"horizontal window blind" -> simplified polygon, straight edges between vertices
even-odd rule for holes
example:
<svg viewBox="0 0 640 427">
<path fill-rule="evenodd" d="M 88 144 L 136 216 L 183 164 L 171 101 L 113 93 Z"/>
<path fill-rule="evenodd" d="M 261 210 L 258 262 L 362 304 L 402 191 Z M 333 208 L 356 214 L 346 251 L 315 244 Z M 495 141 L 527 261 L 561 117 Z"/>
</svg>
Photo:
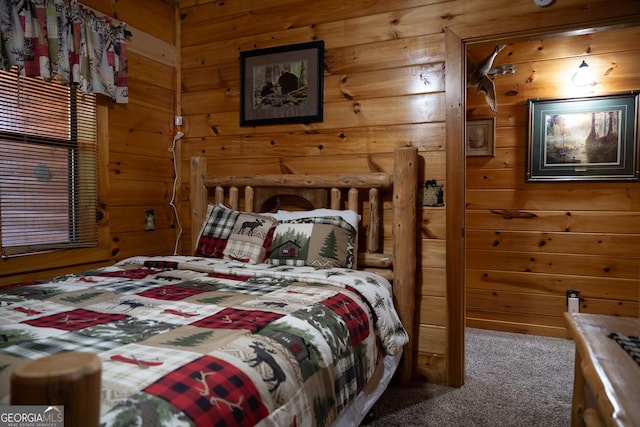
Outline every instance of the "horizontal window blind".
<svg viewBox="0 0 640 427">
<path fill-rule="evenodd" d="M 95 95 L 83 94 L 73 89 L 39 79 L 21 76 L 15 69 L 9 72 L 0 71 L 0 238 L 2 245 L 2 256 L 97 245 L 97 230 L 96 213 L 98 197 L 97 166 L 97 119 Z"/>
</svg>

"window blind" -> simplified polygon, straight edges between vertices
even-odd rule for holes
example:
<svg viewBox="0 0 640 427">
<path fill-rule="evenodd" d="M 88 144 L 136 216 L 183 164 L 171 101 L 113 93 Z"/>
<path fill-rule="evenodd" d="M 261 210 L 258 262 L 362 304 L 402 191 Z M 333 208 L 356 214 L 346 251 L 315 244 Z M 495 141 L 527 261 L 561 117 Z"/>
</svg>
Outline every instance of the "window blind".
<svg viewBox="0 0 640 427">
<path fill-rule="evenodd" d="M 2 244 L 2 256 L 97 245 L 97 227 L 96 214 L 98 199 L 97 160 L 97 116 L 95 95 L 83 94 L 76 90 L 36 78 L 20 76 L 16 69 L 9 72 L 0 71 L 0 240 Z"/>
</svg>

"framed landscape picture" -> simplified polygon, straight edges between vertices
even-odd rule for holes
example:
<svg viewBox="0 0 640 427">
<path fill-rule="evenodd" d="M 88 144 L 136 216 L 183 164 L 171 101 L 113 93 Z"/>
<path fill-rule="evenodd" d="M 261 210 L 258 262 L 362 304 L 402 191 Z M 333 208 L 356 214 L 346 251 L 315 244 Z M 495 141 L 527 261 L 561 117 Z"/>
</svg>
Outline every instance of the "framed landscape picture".
<svg viewBox="0 0 640 427">
<path fill-rule="evenodd" d="M 640 177 L 638 170 L 639 159 L 638 146 L 638 92 L 573 99 L 528 100 L 529 117 L 528 158 L 525 178 L 527 182 L 546 181 L 638 181 Z"/>
<path fill-rule="evenodd" d="M 240 126 L 249 126 L 286 123 L 302 123 L 321 122 L 323 118 L 323 101 L 324 41 L 313 42 L 240 52 Z"/>
</svg>

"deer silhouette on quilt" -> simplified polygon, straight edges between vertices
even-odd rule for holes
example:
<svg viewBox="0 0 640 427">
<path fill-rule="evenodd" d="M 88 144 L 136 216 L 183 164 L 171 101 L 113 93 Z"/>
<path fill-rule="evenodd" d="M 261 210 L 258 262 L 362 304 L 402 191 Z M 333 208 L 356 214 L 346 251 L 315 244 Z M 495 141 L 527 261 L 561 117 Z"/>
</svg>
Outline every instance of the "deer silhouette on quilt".
<svg viewBox="0 0 640 427">
<path fill-rule="evenodd" d="M 254 221 L 244 221 L 239 231 L 239 234 L 243 234 L 245 230 L 246 228 L 247 230 L 247 234 L 248 236 L 252 236 L 255 229 L 265 223 L 264 221 L 258 218 Z"/>
<path fill-rule="evenodd" d="M 272 392 L 282 383 L 286 380 L 286 375 L 285 373 L 272 355 L 273 354 L 277 354 L 275 350 L 271 349 L 267 349 L 264 345 L 258 342 L 254 341 L 249 347 L 254 350 L 255 354 L 254 358 L 244 361 L 249 364 L 250 367 L 254 368 L 265 362 L 272 371 L 272 376 L 269 378 L 264 378 L 265 382 L 274 384 L 268 389 Z"/>
</svg>

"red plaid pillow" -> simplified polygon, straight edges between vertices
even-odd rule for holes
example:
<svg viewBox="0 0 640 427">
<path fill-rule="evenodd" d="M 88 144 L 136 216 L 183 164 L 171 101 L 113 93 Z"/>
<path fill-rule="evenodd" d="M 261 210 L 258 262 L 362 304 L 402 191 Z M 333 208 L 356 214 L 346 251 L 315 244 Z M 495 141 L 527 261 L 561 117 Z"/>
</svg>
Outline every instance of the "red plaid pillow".
<svg viewBox="0 0 640 427">
<path fill-rule="evenodd" d="M 220 205 L 216 206 L 210 205 L 207 211 L 207 216 L 199 237 L 195 255 L 214 258 L 231 259 L 251 263 L 262 263 L 270 247 L 277 221 L 273 218 L 260 215 L 232 210 Z"/>
</svg>

